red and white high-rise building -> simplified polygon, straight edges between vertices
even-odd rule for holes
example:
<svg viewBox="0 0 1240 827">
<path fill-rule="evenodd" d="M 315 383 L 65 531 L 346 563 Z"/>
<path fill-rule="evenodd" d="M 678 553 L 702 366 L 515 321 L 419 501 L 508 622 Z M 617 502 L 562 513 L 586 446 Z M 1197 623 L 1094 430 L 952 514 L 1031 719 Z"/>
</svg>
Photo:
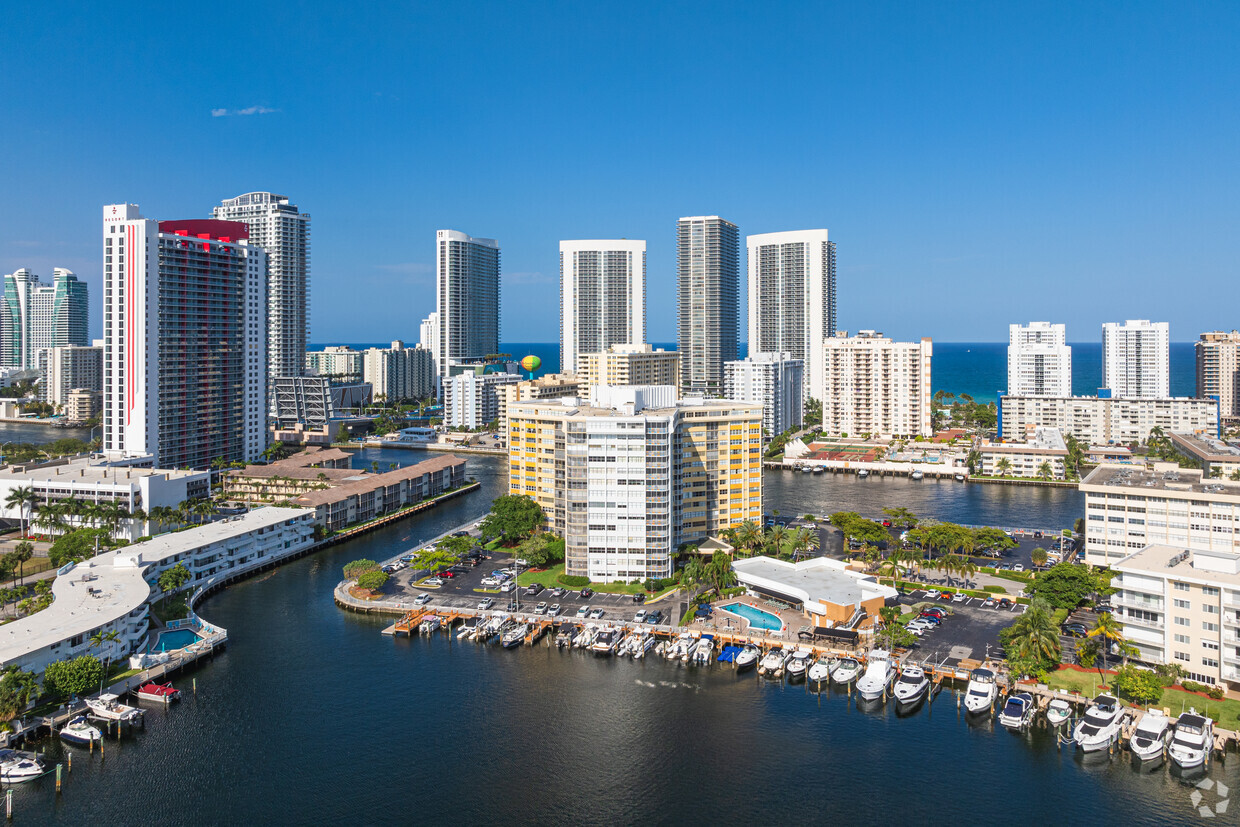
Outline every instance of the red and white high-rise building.
<svg viewBox="0 0 1240 827">
<path fill-rule="evenodd" d="M 210 219 L 159 221 L 143 219 L 136 204 L 105 205 L 103 212 L 104 348 L 103 450 L 112 457 L 152 456 L 157 467 L 208 467 L 216 458 L 231 461 L 255 459 L 266 447 L 267 257 L 263 249 L 249 244 L 245 223 Z"/>
</svg>

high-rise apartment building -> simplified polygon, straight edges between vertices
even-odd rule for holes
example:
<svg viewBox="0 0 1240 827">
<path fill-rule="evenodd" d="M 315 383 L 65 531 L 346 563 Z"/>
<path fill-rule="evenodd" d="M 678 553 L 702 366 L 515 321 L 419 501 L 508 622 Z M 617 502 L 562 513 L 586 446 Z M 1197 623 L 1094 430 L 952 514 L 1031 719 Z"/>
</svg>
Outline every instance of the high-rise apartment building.
<svg viewBox="0 0 1240 827">
<path fill-rule="evenodd" d="M 443 379 L 441 384 L 443 404 L 443 424 L 448 427 L 461 427 L 475 429 L 484 428 L 494 423 L 498 426 L 502 410 L 501 388 L 506 385 L 523 382 L 522 375 L 512 373 L 486 373 L 480 369 L 464 371 Z"/>
<path fill-rule="evenodd" d="M 104 334 L 104 452 L 117 456 L 153 455 L 156 467 L 208 467 L 214 459 L 238 461 L 256 458 L 266 447 L 267 381 L 267 255 L 261 248 L 248 245 L 245 223 L 210 219 L 159 221 L 143 219 L 136 204 L 115 204 L 103 208 Z"/>
<path fill-rule="evenodd" d="M 78 388 L 101 394 L 103 386 L 103 347 L 62 346 L 46 349 L 43 362 L 42 400 L 50 404 L 63 406 L 67 404 L 70 392 Z"/>
<path fill-rule="evenodd" d="M 752 235 L 747 237 L 748 292 L 748 348 L 751 353 L 787 353 L 807 366 L 810 374 L 803 386 L 803 393 L 822 382 L 815 374 L 821 363 L 820 351 L 824 340 L 836 334 L 836 249 L 826 229 L 817 229 Z"/>
<path fill-rule="evenodd" d="M 676 399 L 675 387 L 597 387 L 591 389 L 591 398 L 512 402 L 508 412 L 509 493 L 533 497 L 545 511 L 548 529 L 566 540 L 565 573 L 607 582 L 666 577 L 672 574 L 672 554 L 681 543 L 702 540 L 747 520 L 762 521 L 761 405 L 724 400 Z"/>
<path fill-rule="evenodd" d="M 636 344 L 645 342 L 645 314 L 646 241 L 624 240 L 568 240 L 560 242 L 560 303 L 561 307 L 560 368 L 562 372 L 577 372 L 580 354 L 602 351 L 614 344 Z"/>
<path fill-rule="evenodd" d="M 432 312 L 429 316 L 420 323 L 420 336 L 419 340 L 421 347 L 429 351 L 436 360 L 437 365 L 436 350 L 439 342 L 438 337 L 438 326 L 439 318 L 437 312 Z"/>
<path fill-rule="evenodd" d="M 433 359 L 429 351 L 421 347 L 406 348 L 401 340 L 393 341 L 390 348 L 370 348 L 364 352 L 362 360 L 362 379 L 371 385 L 375 400 L 381 398 L 389 403 L 400 400 L 417 400 L 435 396 L 438 388 L 438 381 Z"/>
<path fill-rule="evenodd" d="M 266 307 L 267 317 L 266 341 L 269 377 L 302 375 L 309 333 L 310 216 L 291 203 L 287 197 L 266 192 L 252 192 L 224 201 L 212 211 L 215 219 L 243 222 L 247 227 L 249 244 L 266 250 L 268 262 Z"/>
<path fill-rule="evenodd" d="M 687 395 L 719 396 L 723 391 L 725 362 L 736 360 L 738 353 L 739 303 L 738 227 L 716 215 L 679 218 L 677 229 L 677 301 L 678 349 L 681 359 L 681 389 Z"/>
<path fill-rule="evenodd" d="M 618 344 L 596 353 L 581 353 L 577 360 L 577 375 L 583 387 L 602 384 L 616 386 L 639 385 L 670 385 L 679 387 L 680 367 L 679 353 L 654 348 L 647 343 L 637 344 Z"/>
<path fill-rule="evenodd" d="M 811 396 L 822 401 L 824 431 L 831 434 L 847 434 L 855 437 L 867 434 L 899 437 L 932 436 L 931 417 L 931 367 L 932 343 L 928 337 L 913 343 L 894 342 L 875 331 L 863 330 L 853 337 L 840 337 L 824 340 L 823 353 L 822 384 L 811 391 Z"/>
<path fill-rule="evenodd" d="M 1071 349 L 1066 343 L 1066 325 L 1043 322 L 1032 322 L 1027 325 L 1013 324 L 1009 327 L 1008 366 L 1008 394 L 1015 396 L 1039 396 L 1066 397 L 1072 395 L 1071 366 Z"/>
<path fill-rule="evenodd" d="M 725 398 L 733 401 L 763 404 L 763 437 L 766 442 L 779 434 L 802 425 L 804 405 L 804 361 L 785 353 L 755 353 L 742 360 L 728 362 L 725 366 Z"/>
<path fill-rule="evenodd" d="M 436 271 L 437 285 L 436 302 L 438 346 L 434 349 L 439 377 L 443 380 L 449 376 L 451 364 L 477 360 L 499 352 L 500 252 L 498 242 L 492 239 L 474 238 L 455 230 L 438 230 L 436 241 Z"/>
<path fill-rule="evenodd" d="M 39 367 L 39 353 L 53 347 L 74 345 L 89 346 L 87 285 L 67 269 L 54 268 L 52 285 L 43 284 L 37 275 L 24 268 L 4 277 L 4 291 L 0 301 L 0 368 L 35 369 Z"/>
<path fill-rule="evenodd" d="M 363 366 L 363 353 L 345 345 L 329 346 L 320 351 L 311 351 L 304 354 L 306 370 L 309 374 L 327 377 L 339 382 L 349 383 L 361 381 Z"/>
<path fill-rule="evenodd" d="M 1195 344 L 1196 366 L 1196 397 L 1201 398 L 1218 397 L 1220 405 L 1220 416 L 1224 421 L 1233 422 L 1240 418 L 1240 332 L 1234 330 L 1229 333 L 1218 331 L 1202 333 Z"/>
<path fill-rule="evenodd" d="M 1147 320 L 1129 320 L 1122 324 L 1106 322 L 1103 326 L 1103 387 L 1109 390 L 1111 396 L 1118 398 L 1165 398 L 1170 396 L 1169 375 L 1169 323 L 1153 323 Z"/>
</svg>

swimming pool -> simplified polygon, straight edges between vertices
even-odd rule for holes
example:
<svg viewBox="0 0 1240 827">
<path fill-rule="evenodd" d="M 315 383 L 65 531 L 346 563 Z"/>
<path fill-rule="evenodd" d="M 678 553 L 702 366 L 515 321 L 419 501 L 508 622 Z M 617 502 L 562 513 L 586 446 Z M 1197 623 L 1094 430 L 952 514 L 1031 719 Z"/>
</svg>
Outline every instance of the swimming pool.
<svg viewBox="0 0 1240 827">
<path fill-rule="evenodd" d="M 748 621 L 750 628 L 777 631 L 782 629 L 784 624 L 780 617 L 772 613 L 760 609 L 748 604 L 739 602 L 719 607 L 720 609 L 742 617 Z"/>
<path fill-rule="evenodd" d="M 165 630 L 160 634 L 152 651 L 160 652 L 176 650 L 186 647 L 201 640 L 200 636 L 190 629 Z"/>
</svg>

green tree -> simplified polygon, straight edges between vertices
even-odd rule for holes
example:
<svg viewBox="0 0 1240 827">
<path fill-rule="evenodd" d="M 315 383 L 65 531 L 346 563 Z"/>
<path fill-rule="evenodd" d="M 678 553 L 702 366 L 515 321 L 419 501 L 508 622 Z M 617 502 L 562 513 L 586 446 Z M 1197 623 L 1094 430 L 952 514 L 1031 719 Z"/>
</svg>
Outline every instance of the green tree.
<svg viewBox="0 0 1240 827">
<path fill-rule="evenodd" d="M 895 527 L 906 528 L 912 528 L 918 523 L 918 516 L 905 507 L 885 507 L 882 512 L 887 515 Z"/>
<path fill-rule="evenodd" d="M 1012 467 L 1011 461 L 1006 457 L 1001 457 L 995 464 L 995 468 L 999 476 L 1006 476 Z"/>
<path fill-rule="evenodd" d="M 1043 572 L 1026 588 L 1027 592 L 1043 599 L 1053 608 L 1074 609 L 1085 599 L 1098 590 L 1099 582 L 1097 576 L 1085 566 L 1068 563 L 1060 563 Z"/>
<path fill-rule="evenodd" d="M 160 574 L 157 581 L 159 588 L 166 594 L 174 593 L 183 587 L 191 578 L 191 573 L 182 563 L 178 563 Z"/>
<path fill-rule="evenodd" d="M 544 523 L 545 517 L 543 510 L 532 498 L 524 495 L 502 495 L 494 501 L 490 512 L 483 520 L 480 526 L 481 536 L 487 540 L 503 538 L 511 542 L 516 542 L 532 534 Z"/>
<path fill-rule="evenodd" d="M 1005 648 L 1010 666 L 1015 674 L 1041 676 L 1057 667 L 1060 659 L 1060 647 L 1058 631 L 1051 616 L 1051 607 L 1044 599 L 1034 599 L 1027 610 L 1009 627 L 1001 631 L 999 637 Z"/>
<path fill-rule="evenodd" d="M 714 553 L 710 561 L 706 566 L 705 577 L 717 593 L 721 593 L 725 589 L 729 588 L 736 584 L 737 579 L 732 566 L 732 558 L 725 552 L 721 550 Z"/>
<path fill-rule="evenodd" d="M 344 578 L 347 580 L 356 580 L 362 575 L 370 571 L 379 570 L 380 566 L 376 561 L 364 558 L 350 562 L 343 567 Z"/>
<path fill-rule="evenodd" d="M 854 512 L 836 512 L 830 515 L 830 522 L 839 529 L 848 540 L 873 545 L 878 545 L 887 543 L 891 540 L 891 536 L 885 527 L 875 521 L 862 517 Z"/>
<path fill-rule="evenodd" d="M 811 397 L 806 400 L 803 415 L 803 425 L 807 427 L 821 425 L 823 413 L 822 404 L 820 400 Z"/>
<path fill-rule="evenodd" d="M 437 547 L 455 556 L 459 559 L 469 552 L 474 546 L 476 541 L 471 537 L 460 537 L 448 536 L 436 542 Z"/>
<path fill-rule="evenodd" d="M 1048 552 L 1043 548 L 1038 547 L 1031 552 L 1031 561 L 1034 566 L 1040 568 L 1046 565 L 1048 558 Z"/>
<path fill-rule="evenodd" d="M 94 656 L 84 654 L 72 659 L 61 660 L 48 664 L 44 672 L 43 683 L 44 689 L 50 694 L 62 696 L 83 695 L 95 689 L 104 678 L 104 669 L 100 660 Z"/>
<path fill-rule="evenodd" d="M 1047 461 L 1043 461 L 1038 467 L 1037 471 L 1038 475 L 1042 480 L 1046 481 L 1050 480 L 1053 475 L 1053 470 L 1051 464 Z"/>
<path fill-rule="evenodd" d="M 28 521 L 28 515 L 32 514 L 33 508 L 39 501 L 39 497 L 31 486 L 20 486 L 10 489 L 5 499 L 5 507 L 18 509 L 22 525 L 21 534 L 22 538 L 27 535 Z"/>
<path fill-rule="evenodd" d="M 24 564 L 30 560 L 33 556 L 34 546 L 28 541 L 24 540 L 16 544 L 12 553 L 17 564 L 17 568 L 19 576 L 19 585 L 23 582 L 24 572 Z"/>
<path fill-rule="evenodd" d="M 681 575 L 681 585 L 685 587 L 690 595 L 691 604 L 699 592 L 695 587 L 702 583 L 707 577 L 706 567 L 696 549 L 685 565 Z"/>
<path fill-rule="evenodd" d="M 1097 615 L 1095 626 L 1086 634 L 1090 638 L 1094 638 L 1114 645 L 1121 652 L 1123 665 L 1127 666 L 1128 648 L 1120 625 L 1109 612 Z"/>
<path fill-rule="evenodd" d="M 380 569 L 375 569 L 362 573 L 357 579 L 357 586 L 363 589 L 367 589 L 373 592 L 382 589 L 389 579 L 388 574 Z"/>
<path fill-rule="evenodd" d="M 10 721 L 26 708 L 39 694 L 39 686 L 35 673 L 22 670 L 16 665 L 8 665 L 0 673 L 0 721 Z"/>
<path fill-rule="evenodd" d="M 104 528 L 80 528 L 66 533 L 54 541 L 49 552 L 49 558 L 54 567 L 60 567 L 71 561 L 76 562 L 90 558 L 95 552 L 96 546 L 107 548 L 112 545 L 111 536 Z"/>
<path fill-rule="evenodd" d="M 1124 665 L 1111 680 L 1111 686 L 1120 696 L 1138 704 L 1149 704 L 1157 702 L 1162 696 L 1164 687 L 1159 677 L 1155 672 L 1139 669 L 1132 665 Z"/>
</svg>

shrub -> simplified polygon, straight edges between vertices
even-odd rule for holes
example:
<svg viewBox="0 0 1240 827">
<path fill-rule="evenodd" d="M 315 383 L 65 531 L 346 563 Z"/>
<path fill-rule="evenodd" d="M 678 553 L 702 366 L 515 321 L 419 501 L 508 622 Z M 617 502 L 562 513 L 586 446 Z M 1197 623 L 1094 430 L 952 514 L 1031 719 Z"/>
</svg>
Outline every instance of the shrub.
<svg viewBox="0 0 1240 827">
<path fill-rule="evenodd" d="M 984 591 L 991 593 L 1006 593 L 1006 589 L 1004 587 L 996 585 L 988 585 L 984 587 Z"/>
<path fill-rule="evenodd" d="M 1224 696 L 1224 693 L 1221 687 L 1215 686 L 1209 689 L 1207 693 L 1209 697 L 1215 700 L 1222 700 Z"/>
<path fill-rule="evenodd" d="M 381 570 L 376 569 L 364 572 L 357 578 L 357 584 L 359 588 L 367 589 L 373 591 L 381 589 L 389 579 L 387 574 Z"/>
<path fill-rule="evenodd" d="M 564 585 L 578 588 L 583 587 L 588 585 L 590 581 L 588 577 L 584 576 L 568 575 L 561 575 L 557 578 L 560 583 Z"/>
<path fill-rule="evenodd" d="M 1185 680 L 1181 685 L 1184 690 L 1197 693 L 1208 693 L 1209 688 L 1202 684 L 1192 681 Z"/>
<path fill-rule="evenodd" d="M 343 571 L 345 579 L 350 580 L 355 580 L 359 579 L 361 575 L 371 571 L 375 571 L 379 569 L 378 563 L 373 560 L 363 558 L 345 565 Z"/>
</svg>

